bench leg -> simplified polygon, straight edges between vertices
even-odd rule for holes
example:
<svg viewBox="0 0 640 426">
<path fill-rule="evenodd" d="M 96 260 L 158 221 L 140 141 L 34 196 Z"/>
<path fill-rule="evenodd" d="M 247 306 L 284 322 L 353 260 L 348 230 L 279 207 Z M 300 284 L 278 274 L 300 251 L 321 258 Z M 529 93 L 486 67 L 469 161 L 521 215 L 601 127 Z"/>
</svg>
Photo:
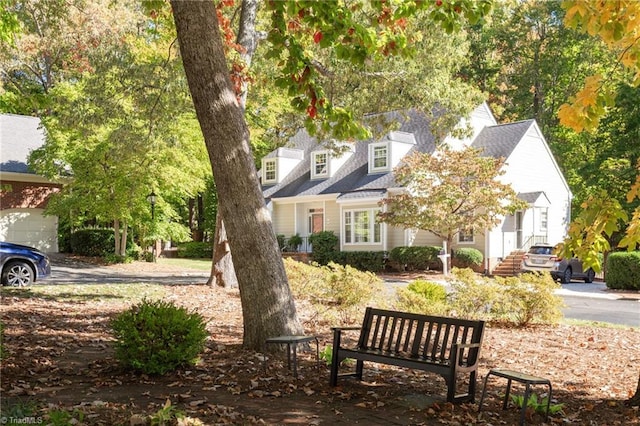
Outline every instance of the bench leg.
<svg viewBox="0 0 640 426">
<path fill-rule="evenodd" d="M 364 362 L 361 360 L 357 360 L 356 365 L 356 372 L 355 376 L 357 380 L 361 381 L 362 380 L 363 372 L 363 368 Z"/>
<path fill-rule="evenodd" d="M 519 425 L 524 425 L 527 407 L 528 407 L 528 402 L 530 395 L 530 385 L 528 382 L 525 386 L 525 391 L 524 395 L 523 404 L 521 410 L 520 422 Z"/>
</svg>

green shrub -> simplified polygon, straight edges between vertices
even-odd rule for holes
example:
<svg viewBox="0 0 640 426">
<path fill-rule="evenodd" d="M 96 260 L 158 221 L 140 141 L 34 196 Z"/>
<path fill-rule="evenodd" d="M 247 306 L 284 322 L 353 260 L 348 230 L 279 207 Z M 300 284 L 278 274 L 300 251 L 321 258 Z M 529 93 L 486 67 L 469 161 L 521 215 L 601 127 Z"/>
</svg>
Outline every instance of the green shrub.
<svg viewBox="0 0 640 426">
<path fill-rule="evenodd" d="M 195 364 L 198 356 L 203 351 L 207 335 L 204 318 L 199 314 L 194 312 L 189 312 L 185 307 L 178 307 L 170 302 L 145 300 L 118 315 L 111 324 L 116 339 L 115 348 L 116 358 L 126 367 L 147 374 L 164 374 L 186 365 Z"/>
<path fill-rule="evenodd" d="M 389 252 L 389 262 L 395 269 L 412 271 L 417 270 L 439 269 L 440 267 L 438 256 L 442 248 L 433 246 L 415 246 L 413 247 L 396 247 Z"/>
<path fill-rule="evenodd" d="M 315 316 L 327 320 L 340 319 L 347 322 L 352 314 L 362 309 L 376 296 L 381 294 L 383 288 L 381 279 L 372 273 L 360 271 L 350 266 L 343 266 L 332 262 L 327 266 L 309 265 L 288 258 L 284 260 L 289 283 L 295 297 L 309 302 L 315 311 Z"/>
<path fill-rule="evenodd" d="M 283 234 L 280 234 L 276 235 L 277 240 L 280 251 L 285 251 L 286 245 L 286 236 Z"/>
<path fill-rule="evenodd" d="M 563 305 L 562 297 L 556 295 L 554 291 L 562 287 L 548 274 L 527 273 L 516 277 L 496 277 L 496 282 L 502 287 L 503 299 L 503 310 L 502 315 L 504 319 L 519 326 L 524 326 L 534 322 L 541 323 L 557 323 L 562 317 L 561 309 Z"/>
<path fill-rule="evenodd" d="M 333 261 L 342 265 L 348 265 L 353 267 L 362 271 L 377 272 L 384 270 L 385 264 L 386 252 L 382 251 L 344 251 L 342 252 L 337 252 L 337 258 Z"/>
<path fill-rule="evenodd" d="M 71 236 L 70 242 L 72 253 L 84 256 L 96 256 L 101 257 L 109 254 L 113 254 L 115 250 L 114 230 L 110 229 L 83 229 L 75 231 Z"/>
<path fill-rule="evenodd" d="M 314 261 L 322 265 L 326 265 L 330 262 L 335 260 L 336 253 L 339 253 L 339 238 L 331 231 L 323 231 L 321 232 L 312 234 L 309 238 L 309 241 L 312 246 L 312 257 Z"/>
<path fill-rule="evenodd" d="M 468 268 L 477 266 L 481 266 L 483 261 L 483 257 L 482 253 L 478 250 L 474 248 L 468 247 L 463 247 L 455 250 L 453 256 L 454 261 L 455 265 L 461 268 Z"/>
<path fill-rule="evenodd" d="M 608 255 L 606 267 L 606 283 L 607 287 L 613 289 L 636 290 L 640 290 L 640 251 L 632 252 L 615 252 Z"/>
<path fill-rule="evenodd" d="M 177 250 L 178 257 L 184 258 L 197 259 L 212 259 L 213 249 L 212 244 L 207 242 L 197 242 L 193 241 L 191 242 L 182 243 L 178 245 Z"/>
<path fill-rule="evenodd" d="M 452 291 L 449 296 L 451 305 L 455 316 L 466 318 L 490 320 L 501 314 L 502 295 L 501 288 L 494 280 L 484 277 L 480 277 L 470 269 L 465 269 L 453 268 L 449 279 Z"/>
<path fill-rule="evenodd" d="M 450 307 L 447 302 L 447 294 L 443 285 L 436 283 L 423 280 L 417 280 L 412 282 L 405 288 L 399 288 L 396 293 L 397 297 L 396 305 L 399 310 L 423 314 L 436 315 L 446 315 L 450 312 Z"/>
</svg>

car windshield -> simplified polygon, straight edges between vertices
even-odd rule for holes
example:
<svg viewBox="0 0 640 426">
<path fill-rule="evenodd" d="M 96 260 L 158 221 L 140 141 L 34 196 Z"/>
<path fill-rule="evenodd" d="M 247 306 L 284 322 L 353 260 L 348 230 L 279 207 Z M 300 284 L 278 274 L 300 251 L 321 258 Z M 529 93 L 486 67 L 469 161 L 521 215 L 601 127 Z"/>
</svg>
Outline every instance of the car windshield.
<svg viewBox="0 0 640 426">
<path fill-rule="evenodd" d="M 544 255 L 551 255 L 552 253 L 552 247 L 531 247 L 529 251 L 529 253 L 533 254 Z"/>
</svg>

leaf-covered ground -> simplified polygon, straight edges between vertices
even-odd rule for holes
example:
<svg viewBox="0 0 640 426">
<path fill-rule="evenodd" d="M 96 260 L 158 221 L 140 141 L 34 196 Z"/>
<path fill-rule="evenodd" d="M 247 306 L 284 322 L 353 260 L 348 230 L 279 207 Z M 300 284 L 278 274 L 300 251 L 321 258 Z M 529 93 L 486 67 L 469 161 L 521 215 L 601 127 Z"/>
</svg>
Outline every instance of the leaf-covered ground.
<svg viewBox="0 0 640 426">
<path fill-rule="evenodd" d="M 503 412 L 500 400 L 507 382 L 501 379 L 490 379 L 484 408 L 479 415 L 477 403 L 452 406 L 443 402 L 446 391 L 443 379 L 432 374 L 367 364 L 363 383 L 344 379 L 336 389 L 328 386 L 328 369 L 324 364 L 318 369 L 315 363 L 315 349 L 301 353 L 298 380 L 294 379 L 286 367 L 285 353 L 270 354 L 265 373 L 262 355 L 241 349 L 242 330 L 240 301 L 237 291 L 227 291 L 199 285 L 163 286 L 165 297 L 196 310 L 208 319 L 211 338 L 198 366 L 162 377 L 146 377 L 123 371 L 114 360 L 108 322 L 113 316 L 131 305 L 130 298 L 102 296 L 103 292 L 80 291 L 37 296 L 28 290 L 3 289 L 1 312 L 5 330 L 5 347 L 9 354 L 2 362 L 0 390 L 4 419 L 27 407 L 46 420 L 48 414 L 66 410 L 77 424 L 104 425 L 149 425 L 150 415 L 159 420 L 161 410 L 171 404 L 164 412 L 176 410 L 191 418 L 191 424 L 293 424 L 308 425 L 359 424 L 402 425 L 439 424 L 462 425 L 472 424 L 501 425 L 517 424 L 520 412 L 512 407 Z M 490 368 L 507 368 L 549 378 L 553 385 L 553 404 L 563 404 L 563 412 L 552 417 L 548 423 L 586 425 L 640 425 L 638 408 L 622 404 L 635 390 L 640 370 L 640 332 L 636 329 L 561 325 L 557 327 L 543 326 L 526 329 L 488 328 L 484 340 L 477 396 L 479 400 L 483 379 Z M 307 332 L 319 336 L 321 349 L 331 344 L 330 325 L 306 323 Z M 529 424 L 543 424 L 542 416 L 529 412 Z M 303 319 L 309 317 L 301 304 L 299 310 Z M 523 391 L 514 383 L 514 392 Z"/>
</svg>

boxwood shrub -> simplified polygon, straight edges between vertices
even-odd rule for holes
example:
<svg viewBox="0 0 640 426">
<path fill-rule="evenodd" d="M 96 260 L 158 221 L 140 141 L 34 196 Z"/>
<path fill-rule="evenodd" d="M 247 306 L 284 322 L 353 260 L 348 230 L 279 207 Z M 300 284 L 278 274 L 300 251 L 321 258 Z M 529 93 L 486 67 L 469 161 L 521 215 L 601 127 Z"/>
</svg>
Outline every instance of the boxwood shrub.
<svg viewBox="0 0 640 426">
<path fill-rule="evenodd" d="M 439 269 L 440 267 L 438 256 L 441 250 L 441 247 L 431 246 L 414 246 L 410 247 L 402 246 L 400 247 L 396 247 L 389 252 L 389 261 L 392 267 L 401 270 L 407 270 L 411 271 L 416 270 Z"/>
<path fill-rule="evenodd" d="M 119 314 L 111 323 L 116 340 L 115 347 L 115 355 L 119 362 L 127 368 L 150 375 L 161 375 L 174 370 L 180 367 L 195 364 L 199 354 L 203 351 L 207 337 L 206 325 L 202 316 L 183 307 L 178 307 L 172 303 L 160 300 L 150 301 L 145 299 L 138 304 Z"/>
<path fill-rule="evenodd" d="M 177 250 L 178 257 L 184 258 L 199 259 L 212 259 L 213 249 L 212 244 L 207 242 L 197 242 L 193 241 L 179 244 Z"/>
<path fill-rule="evenodd" d="M 455 266 L 462 268 L 474 267 L 481 266 L 483 261 L 483 254 L 478 250 L 474 248 L 468 247 L 463 247 L 455 250 L 453 257 Z"/>
<path fill-rule="evenodd" d="M 312 234 L 309 238 L 309 241 L 312 246 L 312 260 L 321 265 L 326 265 L 330 262 L 338 260 L 339 246 L 339 238 L 331 231 L 324 231 Z"/>
<path fill-rule="evenodd" d="M 632 252 L 615 252 L 608 255 L 606 267 L 606 284 L 608 288 L 616 289 L 635 290 L 640 290 L 640 251 Z"/>
<path fill-rule="evenodd" d="M 335 263 L 345 266 L 350 266 L 362 271 L 377 272 L 384 270 L 387 253 L 383 251 L 344 251 L 340 252 L 337 252 Z"/>
</svg>

